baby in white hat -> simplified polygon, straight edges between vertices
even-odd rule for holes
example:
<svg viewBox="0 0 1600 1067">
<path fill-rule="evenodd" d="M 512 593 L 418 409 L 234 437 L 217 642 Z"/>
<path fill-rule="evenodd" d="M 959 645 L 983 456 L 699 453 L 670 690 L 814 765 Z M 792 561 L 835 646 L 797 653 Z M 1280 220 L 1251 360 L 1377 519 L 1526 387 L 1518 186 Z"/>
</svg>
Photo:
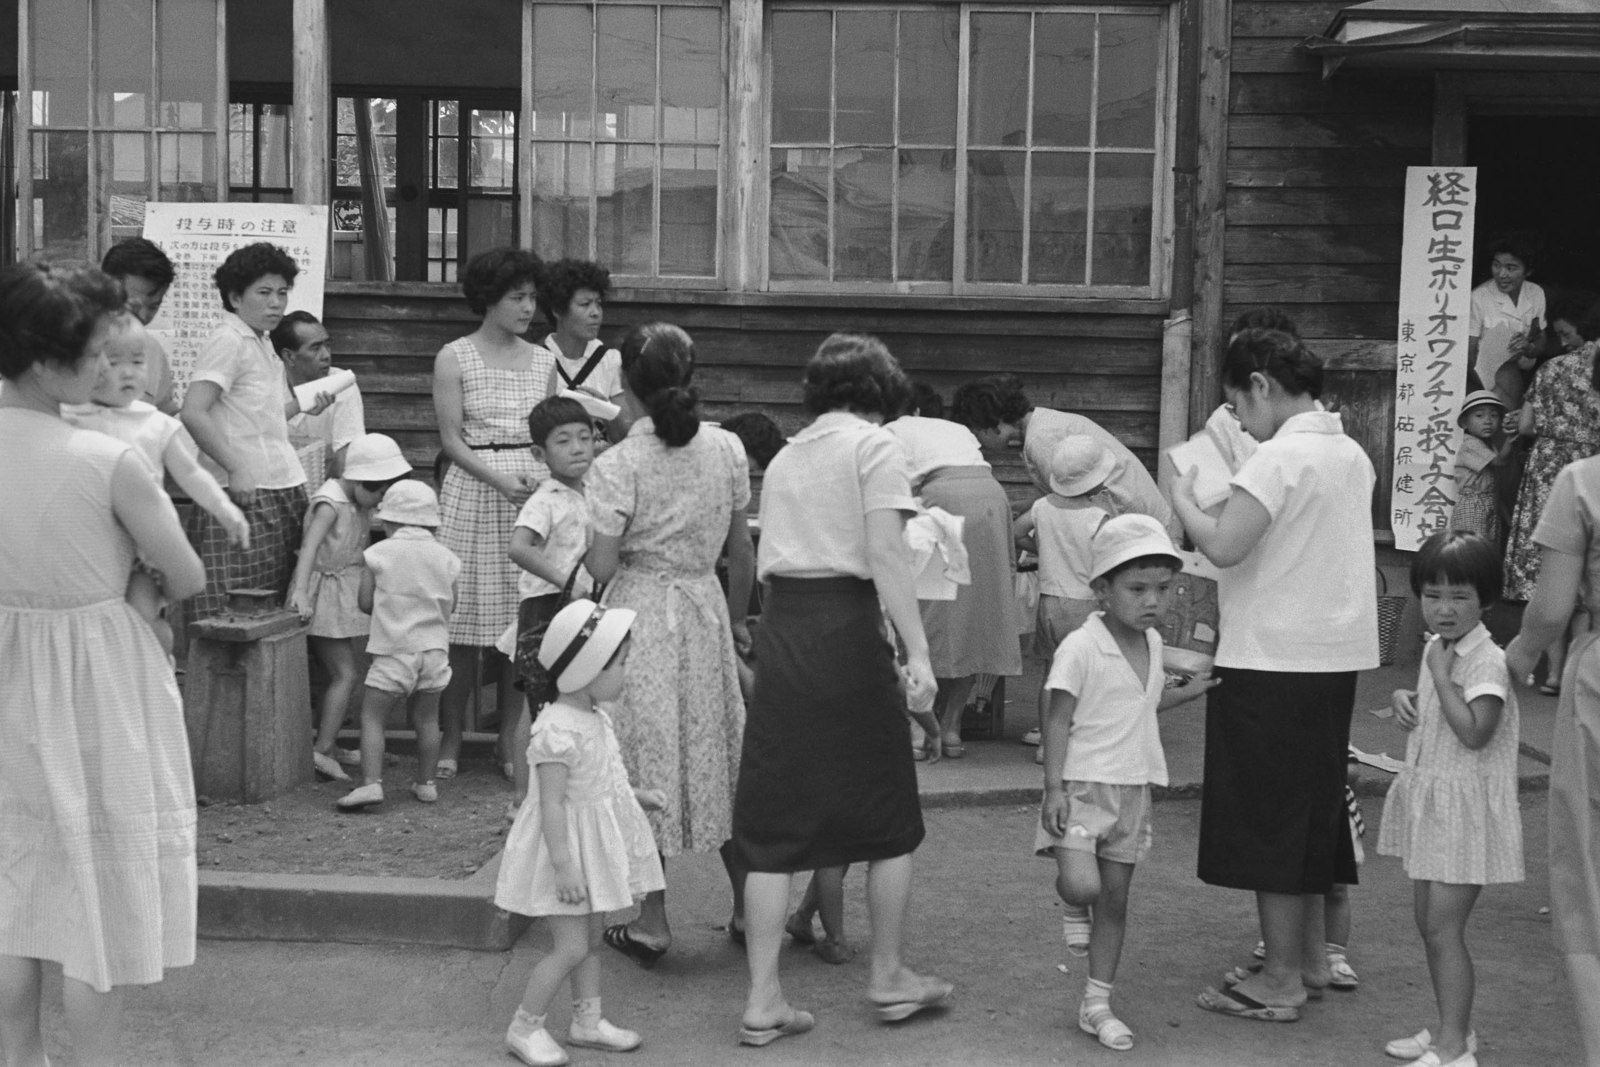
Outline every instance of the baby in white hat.
<svg viewBox="0 0 1600 1067">
<path fill-rule="evenodd" d="M 1103 608 L 1059 644 L 1045 682 L 1050 702 L 1043 735 L 1045 793 L 1034 846 L 1036 854 L 1056 859 L 1056 889 L 1064 904 L 1063 932 L 1070 950 L 1080 954 L 1086 945 L 1089 958 L 1088 980 L 1079 1010 L 1079 1027 L 1110 1049 L 1128 1050 L 1134 1035 L 1112 1012 L 1109 1001 L 1124 939 L 1128 892 L 1135 865 L 1145 857 L 1151 845 L 1151 784 L 1167 785 L 1167 771 L 1156 720 L 1157 712 L 1199 697 L 1217 683 L 1203 674 L 1175 688 L 1166 688 L 1162 661 L 1163 643 L 1157 629 L 1170 606 L 1173 585 L 1183 566 L 1163 525 L 1150 515 L 1129 514 L 1107 519 L 1093 536 L 1090 585 Z"/>
<path fill-rule="evenodd" d="M 631 1051 L 643 1043 L 639 1034 L 613 1025 L 602 1016 L 600 994 L 599 923 L 604 913 L 628 908 L 644 894 L 664 888 L 664 876 L 643 804 L 659 810 L 663 802 L 657 794 L 631 789 L 611 720 L 599 704 L 616 700 L 622 692 L 629 631 L 637 613 L 580 599 L 559 610 L 546 628 L 538 658 L 548 675 L 551 699 L 532 726 L 527 757 L 537 779 L 518 810 L 504 848 L 495 899 L 498 906 L 517 913 L 547 918 L 554 946 L 533 968 L 524 997 L 505 1035 L 506 1048 L 527 1065 L 567 1064 L 567 1054 L 544 1026 L 548 1006 L 570 974 L 574 1004 L 567 1044 L 611 1051 Z"/>
</svg>

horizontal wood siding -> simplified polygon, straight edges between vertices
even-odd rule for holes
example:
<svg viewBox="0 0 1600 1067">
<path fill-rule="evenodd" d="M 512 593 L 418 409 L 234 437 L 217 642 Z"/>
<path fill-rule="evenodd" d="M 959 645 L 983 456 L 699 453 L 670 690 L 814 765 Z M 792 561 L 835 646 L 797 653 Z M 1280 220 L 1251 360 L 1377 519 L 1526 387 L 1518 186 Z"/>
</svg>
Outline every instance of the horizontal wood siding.
<svg viewBox="0 0 1600 1067">
<path fill-rule="evenodd" d="M 1344 414 L 1347 429 L 1373 457 L 1380 483 L 1372 514 L 1375 527 L 1388 527 L 1394 350 L 1405 167 L 1429 163 L 1433 96 L 1431 79 L 1392 72 L 1370 76 L 1345 71 L 1325 82 L 1320 64 L 1295 48 L 1300 40 L 1322 32 L 1349 0 L 1235 0 L 1230 90 L 1225 291 L 1225 317 L 1263 303 L 1278 306 L 1296 319 L 1310 346 L 1326 359 L 1325 400 Z"/>
<path fill-rule="evenodd" d="M 723 298 L 703 303 L 645 299 L 621 292 L 608 303 L 605 337 L 614 343 L 634 324 L 661 319 L 677 322 L 694 336 L 698 361 L 696 377 L 707 417 L 718 420 L 750 409 L 767 412 L 790 434 L 809 421 L 802 410 L 802 367 L 822 339 L 835 329 L 864 331 L 881 337 L 911 374 L 937 388 L 948 400 L 957 384 L 1003 370 L 1021 375 L 1035 405 L 1087 414 L 1127 443 L 1148 464 L 1153 464 L 1158 437 L 1162 319 L 1158 311 L 1080 313 L 927 307 L 838 307 L 777 304 L 740 305 Z M 338 365 L 357 372 L 370 430 L 394 435 L 418 468 L 430 467 L 439 448 L 431 395 L 432 362 L 440 347 L 476 328 L 477 322 L 452 286 L 330 284 L 324 311 Z M 1015 453 L 991 458 L 1018 500 L 1028 495 Z"/>
</svg>

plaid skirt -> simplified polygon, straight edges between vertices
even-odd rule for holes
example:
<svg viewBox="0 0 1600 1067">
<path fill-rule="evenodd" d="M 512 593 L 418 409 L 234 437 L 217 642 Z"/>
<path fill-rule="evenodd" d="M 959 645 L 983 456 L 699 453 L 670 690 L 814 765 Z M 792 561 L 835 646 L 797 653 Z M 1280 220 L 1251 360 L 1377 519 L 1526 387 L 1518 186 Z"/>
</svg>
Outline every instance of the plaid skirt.
<svg viewBox="0 0 1600 1067">
<path fill-rule="evenodd" d="M 518 567 L 509 559 L 507 551 L 519 508 L 490 486 L 473 477 L 457 466 L 450 466 L 440 486 L 441 520 L 438 539 L 462 560 L 457 599 L 449 623 L 449 640 L 455 645 L 491 647 L 518 616 Z M 498 472 L 542 477 L 547 473 L 526 448 L 478 451 L 478 458 Z"/>
<path fill-rule="evenodd" d="M 202 508 L 192 507 L 185 523 L 185 534 L 205 567 L 206 585 L 204 592 L 186 602 L 185 618 L 193 620 L 217 614 L 225 608 L 228 589 L 268 589 L 284 597 L 288 590 L 302 536 L 303 520 L 309 501 L 304 484 L 287 488 L 258 490 L 253 504 L 242 509 L 250 525 L 250 548 L 241 549 L 229 543 L 226 528 Z"/>
</svg>

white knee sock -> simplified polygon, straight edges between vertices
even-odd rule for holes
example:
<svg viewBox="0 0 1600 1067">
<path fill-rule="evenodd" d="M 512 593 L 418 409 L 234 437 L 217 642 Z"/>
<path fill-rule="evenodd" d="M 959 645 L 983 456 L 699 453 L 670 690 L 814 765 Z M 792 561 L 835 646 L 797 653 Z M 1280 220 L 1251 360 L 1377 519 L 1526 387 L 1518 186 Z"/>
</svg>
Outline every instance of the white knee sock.
<svg viewBox="0 0 1600 1067">
<path fill-rule="evenodd" d="M 602 1017 L 601 1001 L 600 997 L 577 999 L 573 1000 L 573 1010 L 572 1025 L 588 1030 L 596 1029 Z"/>
</svg>

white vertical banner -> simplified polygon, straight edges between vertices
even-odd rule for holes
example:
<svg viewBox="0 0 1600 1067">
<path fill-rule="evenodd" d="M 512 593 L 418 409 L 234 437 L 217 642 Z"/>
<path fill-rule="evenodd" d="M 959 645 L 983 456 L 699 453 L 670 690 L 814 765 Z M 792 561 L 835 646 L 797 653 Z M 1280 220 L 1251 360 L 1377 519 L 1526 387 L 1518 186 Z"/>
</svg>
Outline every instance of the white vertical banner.
<svg viewBox="0 0 1600 1067">
<path fill-rule="evenodd" d="M 321 318 L 327 263 L 329 208 L 325 205 L 258 203 L 147 203 L 142 235 L 162 248 L 175 265 L 176 276 L 161 310 L 149 327 L 165 347 L 180 398 L 190 378 L 200 347 L 221 322 L 225 310 L 213 280 L 214 271 L 232 251 L 263 240 L 279 246 L 292 257 L 300 270 L 290 291 L 287 311 L 306 310 Z"/>
<path fill-rule="evenodd" d="M 1415 551 L 1427 537 L 1447 527 L 1455 503 L 1454 462 L 1459 443 L 1458 412 L 1466 390 L 1476 179 L 1475 167 L 1408 167 L 1405 190 L 1404 233 L 1401 257 L 1394 419 L 1394 451 L 1391 523 L 1397 549 Z"/>
</svg>

